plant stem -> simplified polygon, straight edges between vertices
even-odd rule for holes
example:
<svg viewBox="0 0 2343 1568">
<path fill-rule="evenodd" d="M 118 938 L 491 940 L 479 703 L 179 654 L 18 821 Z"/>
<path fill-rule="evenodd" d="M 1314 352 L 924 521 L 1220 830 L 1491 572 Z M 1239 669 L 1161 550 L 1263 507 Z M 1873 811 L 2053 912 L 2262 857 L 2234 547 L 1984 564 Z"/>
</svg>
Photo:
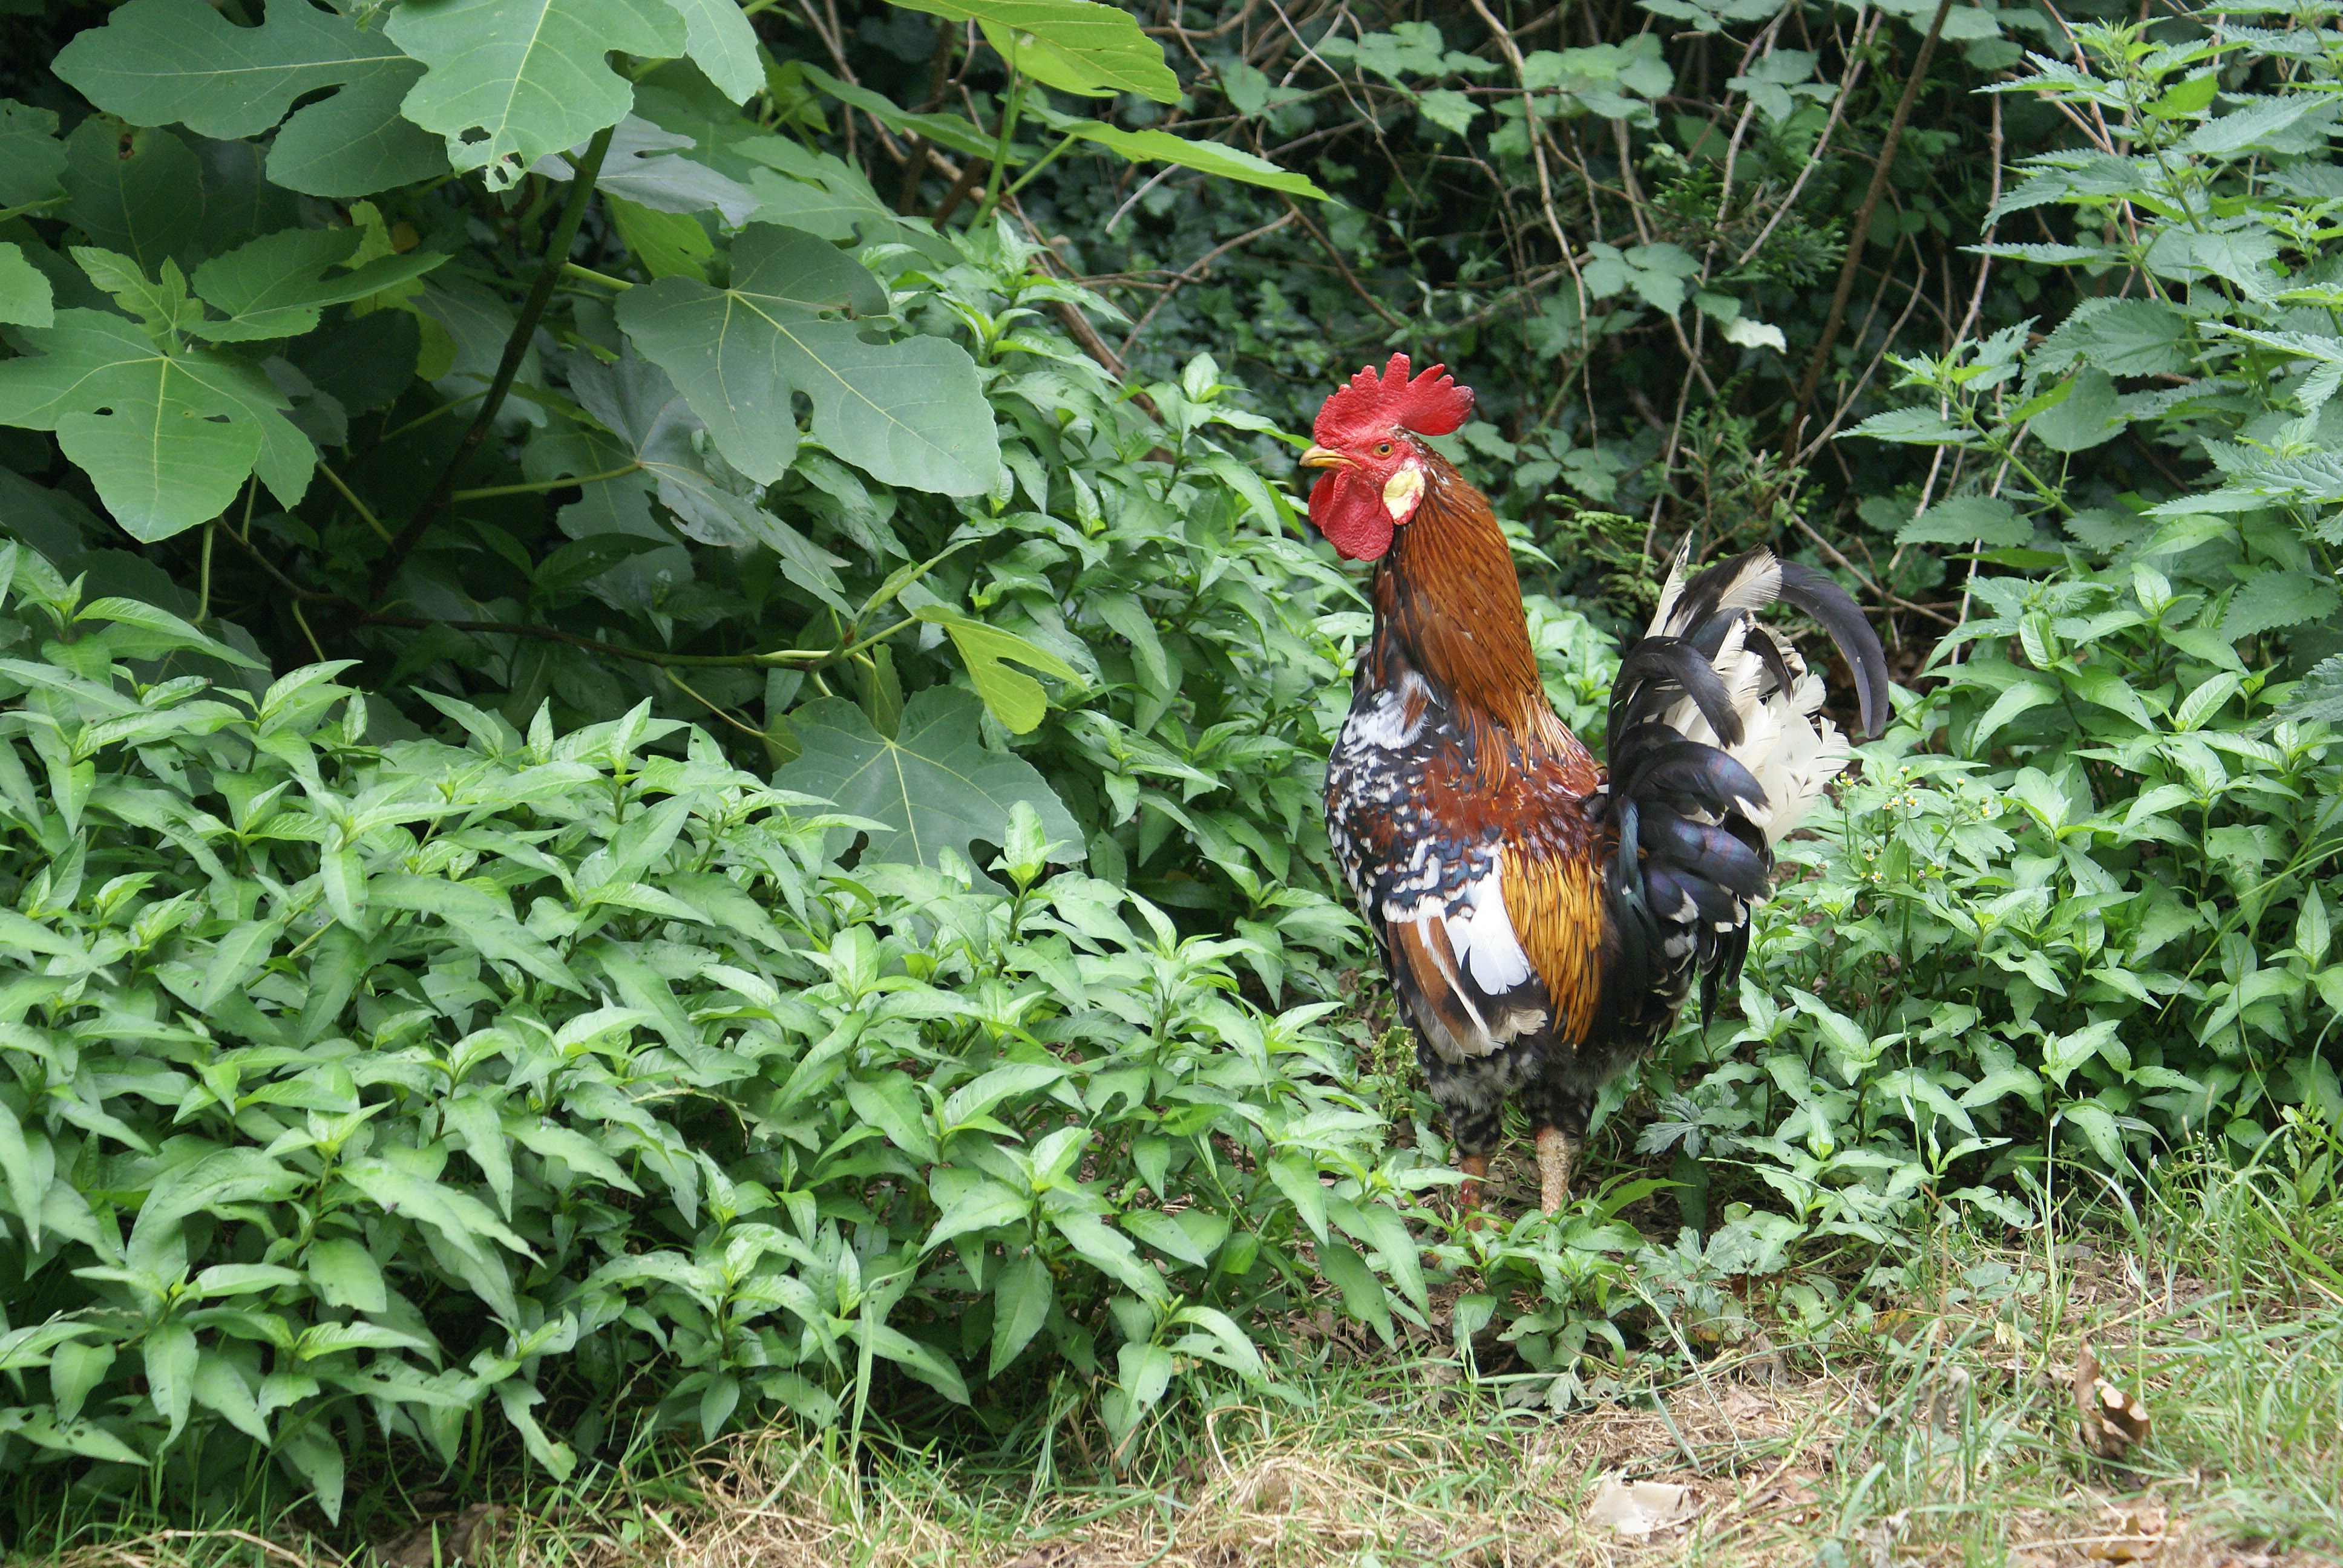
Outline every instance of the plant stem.
<svg viewBox="0 0 2343 1568">
<path fill-rule="evenodd" d="M 1873 215 L 1885 194 L 1900 140 L 1951 5 L 1951 0 L 1940 0 L 1896 106 L 1880 151 L 1866 194 L 1850 226 L 1841 272 L 1825 325 L 1793 400 L 1785 432 L 1785 450 L 1798 451 L 1807 413 L 1844 323 L 1855 279 L 1860 266 Z"/>
<path fill-rule="evenodd" d="M 425 501 L 397 537 L 370 576 L 367 595 L 370 603 L 379 603 L 390 583 L 427 528 L 451 502 L 458 471 L 482 444 L 517 375 L 539 321 L 564 269 L 615 127 L 605 127 L 595 135 L 574 169 L 568 196 L 547 245 L 544 261 L 519 314 L 485 399 Z"/>
<path fill-rule="evenodd" d="M 987 180 L 986 195 L 970 221 L 971 229 L 980 226 L 1001 200 L 1001 188 L 1026 85 L 1023 76 L 1016 73 L 1013 56 L 1009 63 L 1011 70 L 1011 82 L 1002 111 L 996 151 Z"/>
<path fill-rule="evenodd" d="M 556 477 L 550 479 L 452 491 L 450 501 L 468 501 L 513 495 L 543 493 L 573 486 L 580 486 L 614 479 L 640 471 L 644 466 L 639 462 L 633 462 L 619 467 L 587 476 Z"/>
<path fill-rule="evenodd" d="M 317 468 L 342 496 L 378 537 L 387 544 L 395 543 L 387 530 L 377 517 L 329 466 L 320 459 Z"/>
<path fill-rule="evenodd" d="M 629 281 L 614 277 L 565 260 L 563 269 L 564 275 L 579 278 L 615 291 L 622 292 L 631 289 L 635 285 Z"/>
</svg>

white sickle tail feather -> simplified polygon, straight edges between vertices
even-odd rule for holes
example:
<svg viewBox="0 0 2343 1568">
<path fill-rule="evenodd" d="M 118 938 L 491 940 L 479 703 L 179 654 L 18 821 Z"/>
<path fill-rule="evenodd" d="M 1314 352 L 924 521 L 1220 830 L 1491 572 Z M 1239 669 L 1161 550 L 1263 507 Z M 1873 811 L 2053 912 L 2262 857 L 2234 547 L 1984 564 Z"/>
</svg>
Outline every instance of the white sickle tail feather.
<svg viewBox="0 0 2343 1568">
<path fill-rule="evenodd" d="M 1798 825 L 1849 757 L 1848 740 L 1820 711 L 1825 689 L 1792 645 L 1756 619 L 1755 613 L 1778 601 L 1807 613 L 1826 629 L 1855 675 L 1865 735 L 1876 734 L 1888 706 L 1885 652 L 1854 600 L 1821 573 L 1756 548 L 1685 579 L 1680 550 L 1646 636 L 1627 651 L 1614 689 L 1609 719 L 1610 809 L 1619 838 L 1604 878 L 1620 948 L 1618 967 L 1603 988 L 1615 1023 L 1628 1033 L 1664 1032 L 1700 972 L 1704 1020 L 1712 1015 L 1719 985 L 1735 983 L 1748 940 L 1748 910 L 1768 892 L 1773 845 Z"/>
</svg>

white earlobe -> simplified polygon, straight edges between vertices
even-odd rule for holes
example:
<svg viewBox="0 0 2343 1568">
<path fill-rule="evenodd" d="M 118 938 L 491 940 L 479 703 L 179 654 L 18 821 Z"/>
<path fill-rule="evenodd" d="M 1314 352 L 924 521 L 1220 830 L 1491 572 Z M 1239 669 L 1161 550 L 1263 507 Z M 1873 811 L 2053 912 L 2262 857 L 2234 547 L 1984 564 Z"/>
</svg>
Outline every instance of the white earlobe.
<svg viewBox="0 0 2343 1568">
<path fill-rule="evenodd" d="M 1383 505 L 1394 523 L 1405 523 L 1421 500 L 1425 486 L 1422 470 L 1412 467 L 1396 472 L 1384 485 L 1382 494 Z"/>
</svg>

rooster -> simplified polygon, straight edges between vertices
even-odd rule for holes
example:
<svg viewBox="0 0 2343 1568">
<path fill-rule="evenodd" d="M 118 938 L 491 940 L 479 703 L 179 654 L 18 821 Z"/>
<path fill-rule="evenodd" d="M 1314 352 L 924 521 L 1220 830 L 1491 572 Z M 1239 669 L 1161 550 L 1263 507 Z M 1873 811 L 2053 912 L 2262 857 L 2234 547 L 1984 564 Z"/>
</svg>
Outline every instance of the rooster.
<svg viewBox="0 0 2343 1568">
<path fill-rule="evenodd" d="M 1474 1212 L 1508 1093 L 1521 1094 L 1535 1123 L 1543 1211 L 1560 1211 L 1597 1091 L 1666 1034 L 1699 976 L 1703 1020 L 1712 1017 L 1719 987 L 1738 982 L 1752 907 L 1769 892 L 1773 844 L 1795 826 L 1849 758 L 1846 739 L 1819 712 L 1824 685 L 1754 613 L 1779 600 L 1820 621 L 1855 675 L 1865 732 L 1876 734 L 1888 687 L 1882 648 L 1852 598 L 1819 573 L 1756 548 L 1685 579 L 1681 551 L 1646 635 L 1625 651 L 1609 707 L 1606 771 L 1562 722 L 1544 696 L 1509 547 L 1486 498 L 1420 438 L 1459 429 L 1473 399 L 1436 365 L 1411 378 L 1408 357 L 1394 353 L 1380 377 L 1370 365 L 1324 402 L 1302 464 L 1319 468 L 1308 515 L 1343 558 L 1373 562 L 1373 633 L 1357 663 L 1351 709 L 1329 759 L 1324 796 L 1332 843 L 1378 945 L 1459 1158 L 1459 1212 Z"/>
</svg>

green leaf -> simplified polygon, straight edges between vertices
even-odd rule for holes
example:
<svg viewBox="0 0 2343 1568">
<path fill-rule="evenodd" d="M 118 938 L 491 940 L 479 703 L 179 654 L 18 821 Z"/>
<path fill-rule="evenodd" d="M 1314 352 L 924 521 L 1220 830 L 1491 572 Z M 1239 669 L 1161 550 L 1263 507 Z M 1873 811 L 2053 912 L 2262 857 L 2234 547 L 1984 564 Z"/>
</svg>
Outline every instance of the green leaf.
<svg viewBox="0 0 2343 1568">
<path fill-rule="evenodd" d="M 185 1323 L 174 1321 L 162 1323 L 150 1330 L 143 1346 L 144 1367 L 149 1393 L 156 1409 L 169 1422 L 168 1441 L 176 1441 L 185 1426 L 190 1412 L 200 1352 L 194 1331 Z"/>
<path fill-rule="evenodd" d="M 340 1449 L 323 1421 L 313 1415 L 306 1423 L 280 1434 L 273 1452 L 277 1461 L 297 1480 L 308 1485 L 329 1521 L 338 1523 L 345 1490 L 345 1463 Z"/>
<path fill-rule="evenodd" d="M 128 255 L 146 276 L 157 274 L 163 262 L 186 251 L 195 239 L 205 213 L 206 193 L 202 164 L 176 135 L 163 129 L 133 129 L 106 115 L 91 115 L 79 125 L 66 143 L 67 164 L 63 180 L 70 199 L 53 215 L 83 230 L 97 246 Z"/>
<path fill-rule="evenodd" d="M 1019 1222 L 1028 1217 L 1033 1208 L 1033 1198 L 996 1181 L 983 1181 L 961 1196 L 942 1213 L 921 1246 L 927 1251 L 958 1236 Z"/>
<path fill-rule="evenodd" d="M 2218 633 L 2224 641 L 2233 642 L 2270 630 L 2324 619 L 2334 613 L 2343 601 L 2331 583 L 2308 571 L 2267 569 L 2248 579 L 2229 602 Z"/>
<path fill-rule="evenodd" d="M 480 168 L 492 192 L 509 188 L 536 159 L 581 145 L 625 116 L 632 105 L 631 88 L 607 61 L 610 50 L 657 58 L 681 55 L 688 46 L 685 19 L 662 0 L 407 0 L 393 11 L 385 29 L 389 39 L 428 70 L 401 104 L 406 117 L 445 138 L 447 160 L 458 173 Z"/>
<path fill-rule="evenodd" d="M 843 1087 L 849 1101 L 860 1120 L 880 1129 L 891 1142 L 920 1163 L 933 1163 L 939 1157 L 932 1131 L 930 1107 L 917 1082 L 904 1072 L 882 1070 L 876 1079 L 848 1078 Z"/>
<path fill-rule="evenodd" d="M 912 611 L 920 621 L 943 626 L 970 672 L 971 682 L 990 712 L 1012 733 L 1024 734 L 1035 729 L 1046 713 L 1046 692 L 1037 680 L 1007 667 L 1011 660 L 1072 685 L 1081 686 L 1080 673 L 1062 659 L 1020 636 L 994 628 L 940 604 L 927 604 Z"/>
<path fill-rule="evenodd" d="M 267 156 L 269 179 L 312 196 L 358 196 L 446 173 L 447 165 L 437 140 L 399 117 L 398 102 L 422 76 L 422 69 L 376 30 L 306 0 L 269 0 L 262 26 L 238 27 L 200 0 L 129 0 L 100 27 L 80 32 L 59 54 L 54 69 L 101 109 L 140 126 L 183 124 L 201 136 L 231 140 L 259 136 L 284 120 Z M 284 117 L 294 101 L 333 88 L 337 91 Z"/>
<path fill-rule="evenodd" d="M 737 0 L 667 0 L 685 23 L 685 52 L 712 84 L 735 104 L 743 104 L 766 85 L 755 30 Z"/>
<path fill-rule="evenodd" d="M 200 1360 L 190 1383 L 196 1402 L 222 1415 L 237 1429 L 265 1444 L 270 1439 L 266 1425 L 259 1411 L 253 1392 L 233 1362 L 225 1357 L 212 1356 Z"/>
<path fill-rule="evenodd" d="M 70 1341 L 56 1347 L 50 1360 L 49 1379 L 57 1421 L 70 1424 L 78 1419 L 88 1393 L 101 1382 L 118 1357 L 116 1345 L 109 1343 L 86 1344 Z"/>
<path fill-rule="evenodd" d="M 0 242 L 0 323 L 37 327 L 50 327 L 54 320 L 52 286 L 47 277 L 26 260 L 21 247 L 15 243 Z"/>
<path fill-rule="evenodd" d="M 999 140 L 962 116 L 940 114 L 918 114 L 908 112 L 882 95 L 840 80 L 809 62 L 798 61 L 796 65 L 804 77 L 825 94 L 870 115 L 889 128 L 909 136 L 923 136 L 935 145 L 965 156 L 990 159 L 1000 151 Z M 1027 161 L 1012 153 L 1010 160 L 1011 166 Z"/>
<path fill-rule="evenodd" d="M 1995 498 L 1967 496 L 1950 498 L 1932 507 L 1904 526 L 1896 536 L 1896 544 L 1934 543 L 1969 546 L 1976 540 L 1992 548 L 2029 543 L 2035 534 L 2030 521 L 2018 517 L 2010 503 Z"/>
<path fill-rule="evenodd" d="M 1319 1246 L 1317 1256 L 1322 1271 L 1341 1292 L 1345 1311 L 1355 1319 L 1373 1326 L 1387 1346 L 1395 1344 L 1395 1331 L 1385 1288 L 1358 1252 L 1339 1241 L 1329 1241 Z"/>
<path fill-rule="evenodd" d="M 1104 146 L 1133 162 L 1163 162 L 1226 178 L 1322 200 L 1328 199 L 1325 192 L 1309 179 L 1244 151 L 1217 142 L 1188 139 L 1163 130 L 1126 130 L 1092 119 L 1075 119 L 1034 105 L 1028 112 L 1059 132 Z"/>
<path fill-rule="evenodd" d="M 1150 1343 L 1125 1343 L 1118 1352 L 1118 1382 L 1134 1409 L 1145 1410 L 1159 1402 L 1167 1391 L 1176 1363 L 1169 1347 Z"/>
<path fill-rule="evenodd" d="M 606 197 L 606 208 L 628 252 L 649 277 L 682 276 L 704 283 L 707 277 L 706 264 L 713 257 L 715 246 L 704 226 L 693 216 L 659 211 L 619 197 Z"/>
<path fill-rule="evenodd" d="M 327 1304 L 377 1314 L 387 1309 L 387 1294 L 382 1270 L 365 1244 L 352 1238 L 330 1238 L 311 1243 L 304 1259 L 311 1284 Z"/>
<path fill-rule="evenodd" d="M 363 298 L 433 270 L 447 258 L 442 254 L 420 250 L 381 257 L 327 277 L 325 269 L 344 265 L 357 249 L 362 235 L 355 228 L 338 229 L 288 229 L 263 236 L 199 266 L 192 278 L 196 294 L 231 317 L 227 322 L 203 322 L 193 330 L 213 341 L 241 341 L 297 337 L 317 328 L 324 307 Z"/>
<path fill-rule="evenodd" d="M 1055 1301 L 1054 1283 L 1048 1266 L 1037 1253 L 1029 1253 L 1002 1271 L 995 1283 L 993 1332 L 987 1377 L 996 1376 L 1011 1363 L 1042 1327 Z"/>
<path fill-rule="evenodd" d="M 982 742 L 978 699 L 950 687 L 931 687 L 910 698 L 895 739 L 881 738 L 859 708 L 843 699 L 822 699 L 789 715 L 803 753 L 774 776 L 774 785 L 830 800 L 843 812 L 880 822 L 865 851 L 866 859 L 939 866 L 947 849 L 972 868 L 978 861 L 970 842 L 1006 843 L 1011 807 L 1021 799 L 1034 807 L 1051 840 L 1070 846 L 1081 842 L 1079 827 L 1040 774 L 1021 758 L 987 749 Z"/>
<path fill-rule="evenodd" d="M 281 504 L 289 508 L 306 492 L 317 456 L 307 439 L 281 413 L 290 401 L 249 363 L 210 349 L 174 351 L 158 347 L 135 324 L 103 311 L 72 309 L 57 312 L 54 326 L 22 329 L 30 354 L 0 364 L 0 423 L 55 431 L 65 453 L 85 470 L 117 522 L 144 542 L 163 539 L 220 515 L 256 468 Z"/>
<path fill-rule="evenodd" d="M 2031 420 L 2031 434 L 2055 451 L 2067 453 L 2089 449 L 2102 444 L 2122 432 L 2126 426 L 2118 412 L 2115 389 L 2107 371 L 2093 365 L 2079 371 L 2072 380 L 2070 394 Z"/>
<path fill-rule="evenodd" d="M 0 98 L 0 209 L 15 208 L 50 200 L 65 194 L 58 177 L 65 166 L 65 146 L 56 139 L 58 117 L 54 110 L 32 107 L 11 99 Z"/>
<path fill-rule="evenodd" d="M 836 456 L 857 464 L 882 482 L 957 496 L 988 493 L 1000 468 L 998 436 L 971 359 L 955 344 L 930 337 L 873 342 L 853 320 L 825 319 L 821 313 L 843 308 L 875 314 L 887 308 L 886 293 L 862 266 L 817 236 L 759 222 L 733 243 L 731 287 L 720 291 L 687 277 L 670 276 L 628 292 L 618 303 L 618 323 L 645 356 L 665 369 L 733 467 L 762 484 L 779 479 L 795 456 L 797 442 L 790 397 L 801 392 L 812 401 L 812 435 Z"/>
<path fill-rule="evenodd" d="M 508 1123 L 506 1130 L 514 1141 L 542 1157 L 557 1158 L 568 1164 L 576 1171 L 592 1176 L 607 1184 L 639 1198 L 643 1191 L 599 1145 L 575 1129 L 549 1121 L 522 1118 Z"/>
<path fill-rule="evenodd" d="M 1131 13 L 1091 0 L 904 0 L 906 7 L 959 22 L 976 21 L 992 47 L 1025 75 L 1047 85 L 1082 95 L 1107 96 L 1128 91 L 1166 105 L 1178 101 L 1181 88 L 1159 45 L 1145 35 Z"/>
</svg>

